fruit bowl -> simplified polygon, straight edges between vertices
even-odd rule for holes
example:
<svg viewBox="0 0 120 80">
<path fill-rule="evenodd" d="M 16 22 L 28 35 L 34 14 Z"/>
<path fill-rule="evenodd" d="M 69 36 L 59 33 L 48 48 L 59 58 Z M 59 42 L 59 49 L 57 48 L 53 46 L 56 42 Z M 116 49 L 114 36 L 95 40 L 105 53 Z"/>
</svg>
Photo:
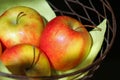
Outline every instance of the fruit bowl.
<svg viewBox="0 0 120 80">
<path fill-rule="evenodd" d="M 55 75 L 57 74 L 50 76 L 33 76 L 27 77 L 25 76 L 13 75 L 6 73 L 0 72 L 0 75 L 6 77 L 10 78 L 11 79 L 17 79 L 28 80 L 30 78 L 34 78 L 39 79 L 39 78 L 43 80 L 79 80 L 86 80 L 90 78 L 91 78 L 94 73 L 99 67 L 101 63 L 104 59 L 108 53 L 110 49 L 111 48 L 115 38 L 116 32 L 116 20 L 114 14 L 114 13 L 110 4 L 107 0 L 88 0 L 87 2 L 84 0 L 65 0 L 61 1 L 51 0 L 47 0 L 48 3 L 51 7 L 57 16 L 58 15 L 67 15 L 75 18 L 82 22 L 84 25 L 91 26 L 96 26 L 100 24 L 104 19 L 107 19 L 106 25 L 107 27 L 105 33 L 104 39 L 101 47 L 98 53 L 98 54 L 92 63 L 81 69 L 78 69 L 74 71 L 68 73 L 60 74 L 62 73 Z"/>
</svg>

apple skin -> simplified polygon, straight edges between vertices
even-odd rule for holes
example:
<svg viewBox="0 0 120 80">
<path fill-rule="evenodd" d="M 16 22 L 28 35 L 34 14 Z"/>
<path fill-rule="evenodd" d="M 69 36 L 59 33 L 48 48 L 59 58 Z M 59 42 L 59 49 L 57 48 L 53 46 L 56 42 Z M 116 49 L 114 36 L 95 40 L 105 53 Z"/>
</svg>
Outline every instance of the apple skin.
<svg viewBox="0 0 120 80">
<path fill-rule="evenodd" d="M 18 75 L 34 76 L 50 76 L 51 74 L 51 70 L 49 61 L 46 55 L 36 47 L 33 46 L 28 44 L 20 44 L 16 45 L 10 48 L 7 48 L 0 57 L 0 59 L 3 63 L 13 74 Z"/>
<path fill-rule="evenodd" d="M 71 69 L 75 67 L 83 61 L 88 54 L 91 48 L 92 44 L 92 39 L 89 33 L 85 27 L 80 22 L 75 19 L 68 16 L 57 16 L 57 17 L 53 19 L 49 22 L 47 23 L 45 28 L 41 36 L 40 43 L 40 49 L 41 49 L 45 52 L 49 59 L 54 69 L 60 71 L 65 71 Z"/>
<path fill-rule="evenodd" d="M 23 6 L 18 6 L 10 8 L 4 12 L 3 13 L 0 17 L 0 39 L 3 45 L 7 48 L 9 48 L 17 44 L 20 44 L 25 43 L 33 45 L 38 46 L 40 37 L 41 35 L 42 30 L 43 32 L 44 26 L 45 26 L 44 21 L 41 15 L 35 10 L 29 7 Z"/>
</svg>

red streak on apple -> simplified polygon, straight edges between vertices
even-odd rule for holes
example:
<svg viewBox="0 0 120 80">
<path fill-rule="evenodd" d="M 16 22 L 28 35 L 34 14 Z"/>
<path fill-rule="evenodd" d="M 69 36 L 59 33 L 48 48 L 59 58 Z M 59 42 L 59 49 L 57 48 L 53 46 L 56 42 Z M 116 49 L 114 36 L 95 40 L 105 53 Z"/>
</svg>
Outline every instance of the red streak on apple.
<svg viewBox="0 0 120 80">
<path fill-rule="evenodd" d="M 90 35 L 84 26 L 78 21 L 70 17 L 64 16 L 58 16 L 49 22 L 48 23 L 45 28 L 41 36 L 40 43 L 40 47 L 47 55 L 50 60 L 52 65 L 54 69 L 59 70 L 68 70 L 75 67 L 76 66 L 81 62 L 83 61 L 83 60 L 88 54 L 92 44 L 92 40 Z"/>
<path fill-rule="evenodd" d="M 20 58 L 20 54 L 18 55 L 17 53 L 18 53 L 19 50 L 19 47 L 17 47 L 16 49 L 14 48 L 11 50 L 11 48 L 6 49 L 6 52 L 8 52 L 9 51 L 10 53 L 9 54 L 2 54 L 2 56 L 5 56 L 0 59 L 3 59 L 3 62 L 5 60 L 5 64 L 8 64 L 9 66 L 10 60 L 12 59 L 13 61 L 12 62 L 14 63 L 19 60 L 18 59 Z M 16 55 L 17 57 L 15 57 Z M 14 55 L 14 58 L 13 58 Z M 12 54 L 11 54 L 12 53 Z"/>
</svg>

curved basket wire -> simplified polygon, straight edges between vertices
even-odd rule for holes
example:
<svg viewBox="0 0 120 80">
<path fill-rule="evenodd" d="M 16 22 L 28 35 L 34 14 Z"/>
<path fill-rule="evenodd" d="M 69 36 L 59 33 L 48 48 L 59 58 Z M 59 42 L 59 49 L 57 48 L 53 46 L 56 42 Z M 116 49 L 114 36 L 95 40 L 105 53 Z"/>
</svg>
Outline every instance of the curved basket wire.
<svg viewBox="0 0 120 80">
<path fill-rule="evenodd" d="M 12 75 L 4 73 L 1 73 L 0 71 L 0 75 L 11 78 L 16 78 L 22 80 L 20 79 L 25 80 L 26 80 L 30 78 L 40 78 L 46 80 L 56 80 L 67 77 L 71 76 L 75 76 L 74 75 L 76 76 L 70 79 L 71 80 L 85 80 L 91 78 L 94 72 L 99 68 L 100 64 L 106 56 L 108 52 L 112 46 L 113 43 L 115 38 L 116 32 L 116 21 L 113 10 L 112 9 L 112 8 L 107 0 L 62 0 L 64 1 L 60 0 L 47 0 L 49 4 L 52 8 L 56 14 L 57 15 L 67 15 L 75 18 L 82 22 L 83 24 L 92 25 L 96 26 L 97 25 L 101 22 L 106 18 L 107 18 L 107 29 L 105 35 L 104 41 L 101 49 L 97 57 L 93 63 L 85 68 L 71 73 L 60 75 L 46 76 L 38 77 L 40 76 L 32 77 L 20 76 Z M 90 72 L 86 75 L 82 77 L 78 77 L 81 76 L 84 72 L 85 74 L 88 70 Z"/>
</svg>

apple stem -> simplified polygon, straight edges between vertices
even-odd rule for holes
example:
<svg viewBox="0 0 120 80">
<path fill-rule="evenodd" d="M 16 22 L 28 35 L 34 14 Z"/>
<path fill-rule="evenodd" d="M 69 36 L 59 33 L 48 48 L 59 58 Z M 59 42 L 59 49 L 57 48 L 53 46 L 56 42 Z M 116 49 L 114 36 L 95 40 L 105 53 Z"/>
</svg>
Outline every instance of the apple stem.
<svg viewBox="0 0 120 80">
<path fill-rule="evenodd" d="M 24 12 L 21 12 L 17 15 L 16 24 L 18 24 L 20 18 L 26 15 Z"/>
<path fill-rule="evenodd" d="M 94 31 L 102 31 L 102 29 L 95 26 L 89 25 L 84 25 L 85 27 L 94 28 L 93 32 Z M 84 27 L 78 27 L 73 30 L 80 32 L 78 31 L 82 30 L 80 29 Z"/>
<path fill-rule="evenodd" d="M 86 27 L 94 28 L 94 31 L 102 31 L 102 29 L 95 26 L 89 25 L 83 25 Z"/>
<path fill-rule="evenodd" d="M 35 47 L 33 45 L 33 60 L 31 64 L 26 70 L 28 70 L 34 67 L 37 63 L 39 59 L 40 55 L 39 53 L 37 60 L 35 56 Z"/>
<path fill-rule="evenodd" d="M 33 56 L 34 54 L 32 63 L 28 69 L 28 70 L 32 68 L 34 64 L 35 60 L 35 47 L 33 45 Z"/>
</svg>

